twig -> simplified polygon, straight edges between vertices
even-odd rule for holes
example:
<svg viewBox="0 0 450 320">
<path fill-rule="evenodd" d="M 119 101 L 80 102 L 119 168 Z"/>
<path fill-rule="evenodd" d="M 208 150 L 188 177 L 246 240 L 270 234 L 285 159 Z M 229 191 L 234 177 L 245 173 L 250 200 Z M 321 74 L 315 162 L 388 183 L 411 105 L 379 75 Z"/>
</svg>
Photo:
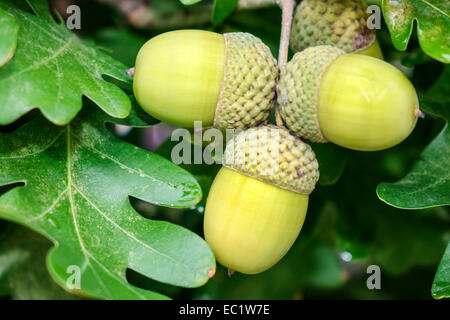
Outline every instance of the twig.
<svg viewBox="0 0 450 320">
<path fill-rule="evenodd" d="M 278 65 L 280 68 L 285 66 L 287 63 L 289 44 L 291 26 L 292 22 L 293 12 L 295 6 L 296 0 L 279 0 L 280 5 L 282 10 L 282 27 L 281 32 L 279 53 L 278 60 Z"/>
<path fill-rule="evenodd" d="M 278 0 L 280 6 L 282 10 L 282 26 L 280 40 L 280 44 L 278 60 L 278 66 L 280 70 L 284 67 L 287 63 L 289 48 L 290 33 L 292 21 L 294 7 L 295 7 L 296 0 Z M 283 121 L 280 114 L 280 107 L 277 103 L 275 110 L 276 125 L 283 128 Z"/>
</svg>

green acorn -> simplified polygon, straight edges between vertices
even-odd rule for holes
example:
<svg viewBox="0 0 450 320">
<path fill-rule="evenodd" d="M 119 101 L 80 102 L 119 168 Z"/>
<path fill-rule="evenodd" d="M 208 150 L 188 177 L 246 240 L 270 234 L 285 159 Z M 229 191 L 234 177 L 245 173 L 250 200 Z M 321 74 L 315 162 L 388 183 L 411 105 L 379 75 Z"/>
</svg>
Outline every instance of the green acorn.
<svg viewBox="0 0 450 320">
<path fill-rule="evenodd" d="M 278 100 L 281 118 L 290 131 L 299 137 L 315 142 L 332 142 L 347 148 L 364 151 L 374 151 L 389 148 L 406 139 L 415 127 L 418 117 L 422 116 L 416 92 L 408 78 L 400 71 L 385 61 L 364 55 L 356 54 L 347 54 L 340 49 L 330 46 L 318 46 L 309 48 L 295 54 L 291 61 L 281 69 L 280 79 L 277 88 Z"/>
<path fill-rule="evenodd" d="M 205 239 L 212 249 L 218 262 L 232 270 L 247 274 L 255 274 L 265 271 L 276 263 L 285 255 L 296 239 L 303 225 L 307 211 L 309 195 L 314 189 L 319 177 L 318 163 L 312 148 L 285 129 L 269 125 L 249 129 L 240 133 L 227 143 L 223 159 L 223 166 L 215 178 L 209 193 L 205 209 L 204 228 Z"/>
<path fill-rule="evenodd" d="M 321 45 L 331 45 L 339 48 L 348 53 L 359 53 L 368 55 L 383 59 L 382 53 L 377 40 L 375 29 L 367 29 L 367 20 L 369 16 L 366 12 L 368 6 L 361 0 L 303 0 L 300 5 L 296 8 L 292 26 L 290 43 L 291 47 L 294 52 L 299 52 L 309 47 Z"/>
<path fill-rule="evenodd" d="M 278 75 L 278 68 L 269 48 L 258 38 L 248 33 L 230 33 L 222 35 L 212 32 L 197 30 L 180 30 L 161 34 L 148 41 L 140 50 L 136 60 L 134 82 L 134 93 L 140 106 L 152 116 L 163 121 L 183 127 L 192 128 L 195 121 L 201 121 L 204 127 L 213 126 L 221 130 L 228 129 L 242 129 L 258 125 L 266 120 L 274 103 L 276 82 Z"/>
</svg>

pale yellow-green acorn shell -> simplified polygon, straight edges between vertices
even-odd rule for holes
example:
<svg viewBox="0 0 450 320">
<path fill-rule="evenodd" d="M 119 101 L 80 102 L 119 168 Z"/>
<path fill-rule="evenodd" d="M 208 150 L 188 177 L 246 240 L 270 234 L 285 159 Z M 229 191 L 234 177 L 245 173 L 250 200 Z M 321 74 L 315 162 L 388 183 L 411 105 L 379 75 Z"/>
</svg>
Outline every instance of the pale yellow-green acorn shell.
<svg viewBox="0 0 450 320">
<path fill-rule="evenodd" d="M 319 177 L 318 164 L 313 151 L 308 145 L 290 134 L 287 130 L 271 126 L 263 126 L 244 131 L 233 138 L 227 145 L 224 157 L 224 165 L 217 175 L 210 190 L 205 208 L 204 229 L 205 239 L 212 249 L 218 262 L 232 270 L 247 274 L 255 274 L 265 271 L 275 264 L 285 255 L 296 239 L 303 225 L 307 210 L 309 194 L 312 192 Z"/>
<path fill-rule="evenodd" d="M 203 127 L 214 126 L 220 129 L 242 129 L 260 124 L 267 119 L 275 97 L 275 88 L 278 75 L 278 68 L 269 48 L 256 37 L 247 33 L 230 33 L 223 35 L 212 32 L 199 30 L 180 30 L 161 34 L 148 41 L 140 50 L 136 60 L 134 80 L 134 93 L 138 102 L 143 109 L 156 118 L 169 123 L 188 128 L 194 127 L 194 121 L 202 121 Z"/>
<path fill-rule="evenodd" d="M 420 113 L 416 91 L 406 76 L 393 66 L 381 60 L 367 56 L 355 54 L 346 54 L 340 49 L 329 46 L 318 46 L 309 48 L 295 55 L 289 63 L 281 70 L 280 78 L 277 88 L 281 116 L 286 126 L 299 137 L 315 142 L 331 142 L 350 149 L 365 151 L 375 151 L 392 147 L 407 138 L 414 128 Z"/>
<path fill-rule="evenodd" d="M 299 52 L 307 48 L 322 45 L 329 45 L 337 47 L 343 50 L 347 53 L 358 53 L 372 56 L 380 59 L 384 59 L 378 42 L 376 39 L 376 30 L 367 28 L 367 20 L 370 15 L 366 12 L 367 6 L 363 0 L 303 0 L 297 7 L 294 16 L 292 26 L 290 43 L 291 47 L 294 52 Z"/>
</svg>

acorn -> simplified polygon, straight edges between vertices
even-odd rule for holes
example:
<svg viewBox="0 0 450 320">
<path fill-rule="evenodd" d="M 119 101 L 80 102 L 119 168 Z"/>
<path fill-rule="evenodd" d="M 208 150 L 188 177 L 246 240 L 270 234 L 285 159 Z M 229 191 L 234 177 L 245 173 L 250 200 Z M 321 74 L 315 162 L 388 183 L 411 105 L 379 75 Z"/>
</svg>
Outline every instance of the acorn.
<svg viewBox="0 0 450 320">
<path fill-rule="evenodd" d="M 285 125 L 297 136 L 314 142 L 331 142 L 350 149 L 365 151 L 375 151 L 392 147 L 407 138 L 414 128 L 418 117 L 424 116 L 419 108 L 418 98 L 415 89 L 407 77 L 393 66 L 382 60 L 360 54 L 346 54 L 340 49 L 330 46 L 316 46 L 295 54 L 291 61 L 281 69 L 280 79 L 277 88 L 280 115 Z"/>
<path fill-rule="evenodd" d="M 275 100 L 275 89 L 278 73 L 276 62 L 269 48 L 259 39 L 251 34 L 238 32 L 221 35 L 213 32 L 198 30 L 180 30 L 161 34 L 147 41 L 138 53 L 134 72 L 134 94 L 140 106 L 153 117 L 172 124 L 192 129 L 195 121 L 201 121 L 204 127 L 213 126 L 219 129 L 243 129 L 257 125 L 265 121 Z"/>
<path fill-rule="evenodd" d="M 287 253 L 299 234 L 306 216 L 309 195 L 314 189 L 319 178 L 318 163 L 311 147 L 284 129 L 270 125 L 266 125 L 246 130 L 236 135 L 227 143 L 222 162 L 223 166 L 216 176 L 209 193 L 205 209 L 204 224 L 205 239 L 212 249 L 218 262 L 232 270 L 247 274 L 255 274 L 265 271 L 275 264 Z"/>
<path fill-rule="evenodd" d="M 290 39 L 291 47 L 294 52 L 299 52 L 307 48 L 322 45 L 329 45 L 337 47 L 343 50 L 347 53 L 358 53 L 372 56 L 383 60 L 383 55 L 376 37 L 376 30 L 367 28 L 367 20 L 369 16 L 366 11 L 367 7 L 363 0 L 303 0 L 299 6 L 297 6 L 293 20 Z"/>
</svg>

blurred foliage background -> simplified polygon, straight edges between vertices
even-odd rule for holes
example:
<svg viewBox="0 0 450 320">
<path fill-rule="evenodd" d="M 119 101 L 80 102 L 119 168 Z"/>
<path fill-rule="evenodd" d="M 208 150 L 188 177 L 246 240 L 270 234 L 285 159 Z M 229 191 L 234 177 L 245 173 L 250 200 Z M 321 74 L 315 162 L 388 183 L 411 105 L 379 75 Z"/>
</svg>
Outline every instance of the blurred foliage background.
<svg viewBox="0 0 450 320">
<path fill-rule="evenodd" d="M 267 272 L 254 276 L 234 274 L 230 279 L 225 268 L 219 266 L 215 277 L 204 286 L 196 289 L 186 289 L 160 284 L 129 270 L 126 277 L 133 284 L 142 288 L 155 290 L 177 299 L 410 299 L 431 299 L 430 289 L 437 268 L 450 238 L 450 215 L 447 206 L 413 211 L 396 209 L 382 202 L 376 195 L 377 185 L 382 182 L 395 182 L 406 175 L 423 150 L 441 130 L 446 123 L 441 119 L 428 115 L 421 121 L 406 142 L 388 150 L 369 153 L 349 151 L 332 146 L 335 153 L 343 159 L 342 166 L 335 169 L 339 178 L 322 181 L 310 198 L 310 205 L 304 227 L 294 246 L 283 260 Z M 53 7 L 65 15 L 64 8 L 71 3 L 79 4 L 82 14 L 82 28 L 77 33 L 128 66 L 132 67 L 139 48 L 148 39 L 162 32 L 183 28 L 198 28 L 220 32 L 245 31 L 260 37 L 271 49 L 276 58 L 278 50 L 281 18 L 280 9 L 276 7 L 237 11 L 217 27 L 211 24 L 211 1 L 206 1 L 186 8 L 177 0 L 152 0 L 149 5 L 150 11 L 143 16 L 133 15 L 118 6 L 119 1 L 52 1 Z M 51 243 L 24 228 L 13 227 L 11 223 L 0 221 L 1 249 L 9 246 L 8 239 L 19 233 L 24 242 L 17 246 L 17 254 L 23 255 L 22 267 L 14 272 L 14 288 L 5 289 L 11 284 L 0 283 L 0 297 L 22 299 L 75 298 L 56 286 L 46 274 L 45 255 Z M 384 23 L 377 35 L 387 61 L 395 65 L 410 77 L 419 95 L 431 87 L 443 72 L 444 65 L 426 56 L 420 48 L 414 31 L 407 52 L 398 52 L 392 45 L 387 27 Z M 148 218 L 173 222 L 202 235 L 203 212 L 208 190 L 218 169 L 219 165 L 183 165 L 199 180 L 205 196 L 199 205 L 188 210 L 179 210 L 154 206 L 137 200 L 132 201 L 135 209 Z M 131 143 L 158 153 L 169 158 L 173 142 L 165 141 L 173 128 L 163 123 L 148 129 L 116 129 L 117 135 Z M 368 265 L 377 264 L 381 269 L 381 290 L 368 290 L 366 285 Z M 27 272 L 27 268 L 40 271 L 32 273 Z"/>
</svg>

